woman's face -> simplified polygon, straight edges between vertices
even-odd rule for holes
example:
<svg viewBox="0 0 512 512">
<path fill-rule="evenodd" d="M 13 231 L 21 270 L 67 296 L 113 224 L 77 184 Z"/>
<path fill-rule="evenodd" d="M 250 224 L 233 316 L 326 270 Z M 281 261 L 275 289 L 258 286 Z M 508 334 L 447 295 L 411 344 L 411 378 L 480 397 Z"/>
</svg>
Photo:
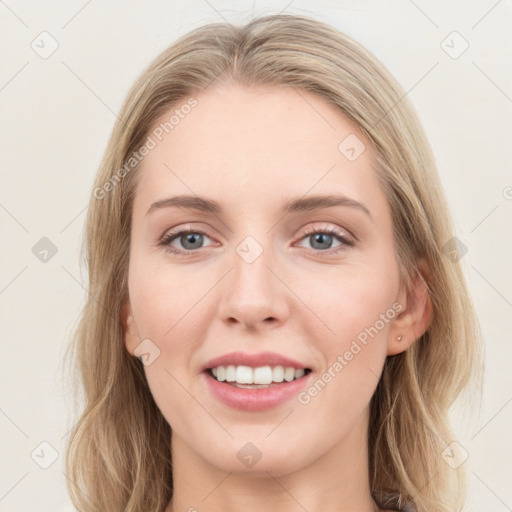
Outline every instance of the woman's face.
<svg viewBox="0 0 512 512">
<path fill-rule="evenodd" d="M 129 278 L 130 309 L 125 341 L 130 354 L 143 355 L 145 373 L 154 399 L 173 430 L 173 442 L 198 460 L 226 471 L 242 472 L 272 471 L 274 475 L 289 473 L 343 447 L 355 446 L 359 457 L 365 442 L 369 405 L 387 355 L 398 352 L 408 344 L 399 319 L 406 297 L 400 285 L 393 240 L 390 208 L 374 172 L 375 156 L 354 124 L 320 96 L 287 88 L 251 88 L 228 84 L 195 96 L 196 107 L 179 110 L 188 98 L 172 107 L 155 126 L 155 130 L 178 110 L 171 129 L 150 132 L 154 145 L 142 162 L 133 208 Z M 186 196 L 186 201 L 172 203 L 172 198 Z M 250 389 L 247 382 L 264 383 Z"/>
</svg>

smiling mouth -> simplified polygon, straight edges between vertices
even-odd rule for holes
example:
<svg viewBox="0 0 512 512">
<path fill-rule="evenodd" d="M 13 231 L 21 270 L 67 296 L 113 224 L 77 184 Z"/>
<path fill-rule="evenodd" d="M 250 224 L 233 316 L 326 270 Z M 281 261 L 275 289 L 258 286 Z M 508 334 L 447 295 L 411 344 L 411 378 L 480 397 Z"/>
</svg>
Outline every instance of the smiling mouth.
<svg viewBox="0 0 512 512">
<path fill-rule="evenodd" d="M 309 374 L 312 370 L 308 368 L 299 368 L 280 366 L 282 365 L 270 366 L 253 367 L 242 365 L 230 365 L 226 366 L 219 366 L 207 369 L 208 375 L 219 382 L 225 383 L 234 387 L 246 389 L 263 389 L 277 386 L 283 383 L 291 382 L 299 379 Z"/>
</svg>

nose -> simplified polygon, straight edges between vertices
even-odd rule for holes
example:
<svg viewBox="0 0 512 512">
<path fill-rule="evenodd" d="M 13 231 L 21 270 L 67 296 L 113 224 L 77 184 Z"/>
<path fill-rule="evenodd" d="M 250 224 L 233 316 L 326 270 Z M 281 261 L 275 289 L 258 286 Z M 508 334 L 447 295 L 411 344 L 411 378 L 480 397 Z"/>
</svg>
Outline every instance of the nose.
<svg viewBox="0 0 512 512">
<path fill-rule="evenodd" d="M 284 324 L 288 318 L 290 293 L 289 289 L 280 277 L 274 261 L 270 254 L 271 250 L 266 248 L 254 261 L 244 257 L 243 253 L 234 252 L 232 263 L 232 269 L 223 281 L 219 306 L 219 314 L 223 322 L 253 330 L 274 328 Z"/>
</svg>

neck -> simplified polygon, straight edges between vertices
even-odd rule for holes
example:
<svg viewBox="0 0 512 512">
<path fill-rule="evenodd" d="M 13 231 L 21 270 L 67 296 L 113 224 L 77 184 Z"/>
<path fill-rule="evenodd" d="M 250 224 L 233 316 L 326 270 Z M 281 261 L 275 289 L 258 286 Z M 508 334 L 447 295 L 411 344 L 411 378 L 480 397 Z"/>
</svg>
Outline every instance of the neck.
<svg viewBox="0 0 512 512">
<path fill-rule="evenodd" d="M 299 468 L 293 472 L 279 476 L 271 471 L 252 472 L 248 474 L 225 471 L 208 463 L 173 432 L 172 439 L 173 477 L 174 494 L 166 512 L 190 511 L 227 512 L 259 512 L 263 510 L 278 510 L 282 512 L 295 512 L 303 510 L 311 512 L 374 512 L 379 510 L 371 496 L 368 473 L 367 428 L 368 419 L 365 414 L 347 436 L 308 466 Z"/>
</svg>

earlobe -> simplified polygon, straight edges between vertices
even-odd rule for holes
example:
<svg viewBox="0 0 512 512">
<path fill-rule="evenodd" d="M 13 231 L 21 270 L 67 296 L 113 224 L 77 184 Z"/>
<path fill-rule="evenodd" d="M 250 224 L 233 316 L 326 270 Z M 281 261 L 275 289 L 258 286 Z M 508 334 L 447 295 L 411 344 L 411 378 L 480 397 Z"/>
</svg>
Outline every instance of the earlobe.
<svg viewBox="0 0 512 512">
<path fill-rule="evenodd" d="M 387 355 L 394 355 L 403 352 L 409 347 L 427 331 L 430 325 L 432 317 L 432 304 L 426 280 L 428 277 L 428 270 L 423 260 L 418 263 L 419 273 L 415 279 L 413 287 L 408 293 L 402 293 L 406 297 L 404 301 L 404 309 L 396 318 L 390 331 L 390 336 L 388 340 Z"/>
<path fill-rule="evenodd" d="M 134 351 L 140 342 L 140 338 L 137 327 L 134 320 L 133 314 L 130 303 L 128 301 L 123 304 L 121 311 L 121 323 L 123 331 L 124 340 L 125 346 L 129 353 L 135 356 Z"/>
</svg>

